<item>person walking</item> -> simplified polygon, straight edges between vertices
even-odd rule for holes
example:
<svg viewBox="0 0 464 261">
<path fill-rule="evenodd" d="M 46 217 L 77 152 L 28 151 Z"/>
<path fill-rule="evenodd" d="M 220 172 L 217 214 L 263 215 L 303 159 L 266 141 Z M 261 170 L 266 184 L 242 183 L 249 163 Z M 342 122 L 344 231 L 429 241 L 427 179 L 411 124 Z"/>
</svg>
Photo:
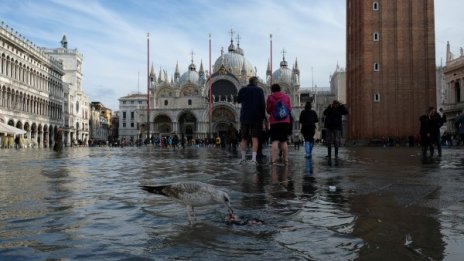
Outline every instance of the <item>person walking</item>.
<svg viewBox="0 0 464 261">
<path fill-rule="evenodd" d="M 282 92 L 279 84 L 273 84 L 271 87 L 271 95 L 268 96 L 266 104 L 267 104 L 266 110 L 269 115 L 270 130 L 271 148 L 271 160 L 272 164 L 276 164 L 278 158 L 279 152 L 279 147 L 282 152 L 283 161 L 287 166 L 288 162 L 288 138 L 290 126 L 290 117 L 292 109 L 290 100 L 289 96 Z"/>
<path fill-rule="evenodd" d="M 241 88 L 237 96 L 237 102 L 241 104 L 240 119 L 241 145 L 240 143 L 241 155 L 241 164 L 248 162 L 246 159 L 246 152 L 248 145 L 248 141 L 251 137 L 252 143 L 252 158 L 249 163 L 257 165 L 256 157 L 258 148 L 258 138 L 260 137 L 265 116 L 265 103 L 263 90 L 258 85 L 258 78 L 254 76 L 249 79 L 249 84 Z"/>
<path fill-rule="evenodd" d="M 326 130 L 326 140 L 328 151 L 327 157 L 331 159 L 331 147 L 333 143 L 335 150 L 335 157 L 338 157 L 338 149 L 340 144 L 340 140 L 342 132 L 342 116 L 348 114 L 348 111 L 345 106 L 335 99 L 324 111 L 323 113 L 325 117 L 324 126 Z"/>
<path fill-rule="evenodd" d="M 424 159 L 427 155 L 427 151 L 429 148 L 431 156 L 433 156 L 434 152 L 434 150 L 432 142 L 432 125 L 431 115 L 433 110 L 433 107 L 429 107 L 426 111 L 426 113 L 419 118 L 420 124 L 420 133 L 421 141 L 422 155 Z"/>
<path fill-rule="evenodd" d="M 431 146 L 435 145 L 437 148 L 438 156 L 440 157 L 442 156 L 441 139 L 440 129 L 446 121 L 446 116 L 444 115 L 440 115 L 434 107 L 431 107 L 430 116 L 431 125 L 430 123 Z"/>
<path fill-rule="evenodd" d="M 227 136 L 228 150 L 234 152 L 234 154 L 237 150 L 238 136 L 238 132 L 236 128 L 234 127 L 233 123 L 229 123 L 228 129 L 227 132 Z"/>
<path fill-rule="evenodd" d="M 316 124 L 319 120 L 317 114 L 314 110 L 311 109 L 312 105 L 311 102 L 307 102 L 306 101 L 304 110 L 300 113 L 299 121 L 301 126 L 301 132 L 304 138 L 305 157 L 309 159 L 312 155 L 312 151 L 314 144 L 314 137 L 316 128 Z"/>
</svg>

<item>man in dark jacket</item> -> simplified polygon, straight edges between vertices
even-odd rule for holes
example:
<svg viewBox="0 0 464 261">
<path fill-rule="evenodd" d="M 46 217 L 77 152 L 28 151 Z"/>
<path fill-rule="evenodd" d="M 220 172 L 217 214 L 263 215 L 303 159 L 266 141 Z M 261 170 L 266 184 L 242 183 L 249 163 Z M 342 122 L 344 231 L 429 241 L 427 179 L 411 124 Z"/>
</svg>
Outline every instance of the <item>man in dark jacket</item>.
<svg viewBox="0 0 464 261">
<path fill-rule="evenodd" d="M 305 108 L 300 114 L 299 120 L 301 125 L 301 132 L 303 135 L 304 139 L 305 153 L 305 157 L 309 159 L 312 155 L 312 150 L 314 143 L 314 137 L 316 128 L 316 124 L 319 120 L 318 119 L 317 113 L 313 110 L 311 108 L 311 102 L 306 102 L 305 107 Z"/>
<path fill-rule="evenodd" d="M 422 115 L 419 119 L 420 123 L 420 134 L 421 140 L 422 156 L 425 158 L 427 155 L 427 150 L 430 149 L 430 153 L 432 157 L 433 156 L 434 150 L 432 142 L 432 132 L 433 126 L 432 128 L 433 123 L 431 119 L 432 114 L 434 107 L 430 107 L 426 110 L 426 114 Z"/>
<path fill-rule="evenodd" d="M 252 159 L 249 163 L 257 164 L 256 158 L 258 146 L 258 137 L 260 137 L 263 125 L 263 121 L 265 117 L 265 107 L 264 92 L 258 85 L 258 77 L 251 77 L 247 86 L 241 88 L 237 97 L 237 102 L 241 104 L 240 119 L 241 125 L 240 129 L 241 135 L 241 163 L 246 163 L 246 152 L 249 138 L 252 138 Z"/>
<path fill-rule="evenodd" d="M 325 117 L 324 126 L 326 130 L 326 141 L 328 148 L 328 158 L 332 157 L 331 156 L 331 147 L 334 143 L 335 151 L 335 157 L 338 157 L 338 148 L 340 144 L 340 140 L 342 131 L 342 116 L 348 114 L 348 111 L 345 106 L 335 99 L 324 111 L 323 113 Z"/>
<path fill-rule="evenodd" d="M 434 107 L 431 107 L 430 118 L 430 136 L 431 134 L 430 140 L 433 147 L 434 144 L 437 148 L 439 158 L 440 157 L 442 156 L 441 140 L 440 129 L 446 121 L 446 116 L 444 115 L 440 115 Z"/>
</svg>

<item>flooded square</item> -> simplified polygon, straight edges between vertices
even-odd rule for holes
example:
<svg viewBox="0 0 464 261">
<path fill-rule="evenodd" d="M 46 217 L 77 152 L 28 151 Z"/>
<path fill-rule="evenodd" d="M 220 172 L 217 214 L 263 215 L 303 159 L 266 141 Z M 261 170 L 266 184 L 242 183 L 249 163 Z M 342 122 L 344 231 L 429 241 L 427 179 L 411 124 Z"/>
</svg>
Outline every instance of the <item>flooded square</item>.
<svg viewBox="0 0 464 261">
<path fill-rule="evenodd" d="M 239 155 L 219 148 L 189 147 L 177 150 L 148 147 L 120 147 L 68 148 L 60 153 L 45 149 L 0 150 L 0 260 L 239 260 L 457 260 L 464 255 L 464 203 L 462 196 L 464 153 L 461 148 L 445 148 L 441 158 L 422 159 L 418 148 L 341 148 L 339 159 L 325 159 L 326 147 L 316 146 L 312 159 L 305 159 L 303 150 L 290 149 L 289 166 L 273 166 L 269 164 L 254 166 L 239 164 Z M 195 208 L 197 220 L 193 225 L 189 223 L 185 207 L 169 198 L 148 193 L 140 189 L 140 185 L 160 185 L 188 181 L 198 181 L 214 185 L 230 194 L 233 212 L 242 218 L 263 220 L 263 223 L 238 225 L 226 223 L 227 210 L 221 203 Z"/>
</svg>

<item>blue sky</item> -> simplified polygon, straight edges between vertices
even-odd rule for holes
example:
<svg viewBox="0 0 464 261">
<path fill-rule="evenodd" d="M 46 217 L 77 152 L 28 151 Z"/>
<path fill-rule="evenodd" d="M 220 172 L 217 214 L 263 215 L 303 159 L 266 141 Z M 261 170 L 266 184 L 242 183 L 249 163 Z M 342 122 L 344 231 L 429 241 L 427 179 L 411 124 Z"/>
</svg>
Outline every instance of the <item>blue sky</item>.
<svg viewBox="0 0 464 261">
<path fill-rule="evenodd" d="M 146 35 L 150 32 L 150 65 L 153 61 L 157 75 L 161 67 L 171 78 L 177 61 L 182 74 L 190 63 L 192 49 L 197 69 L 202 59 L 204 68 L 208 69 L 208 34 L 212 34 L 212 64 L 219 57 L 221 46 L 226 50 L 230 40 L 229 32 L 231 28 L 240 35 L 240 46 L 245 52 L 245 56 L 258 69 L 258 76 L 264 78 L 269 55 L 269 34 L 273 34 L 273 69 L 278 68 L 282 49 L 286 50 L 286 60 L 292 65 L 297 57 L 301 73 L 301 87 L 309 87 L 313 84 L 322 87 L 329 87 L 329 78 L 338 64 L 345 68 L 345 43 L 346 5 L 345 0 L 246 0 L 230 1 L 208 0 L 25 0 L 0 0 L 0 19 L 38 46 L 50 48 L 59 47 L 62 36 L 66 34 L 69 48 L 77 48 L 84 56 L 83 71 L 84 75 L 83 86 L 91 101 L 99 101 L 116 111 L 118 107 L 118 98 L 133 92 L 146 90 Z M 453 53 L 459 53 L 459 46 L 464 46 L 463 19 L 464 0 L 435 0 L 435 18 L 437 65 L 445 57 L 446 41 L 450 41 Z"/>
</svg>

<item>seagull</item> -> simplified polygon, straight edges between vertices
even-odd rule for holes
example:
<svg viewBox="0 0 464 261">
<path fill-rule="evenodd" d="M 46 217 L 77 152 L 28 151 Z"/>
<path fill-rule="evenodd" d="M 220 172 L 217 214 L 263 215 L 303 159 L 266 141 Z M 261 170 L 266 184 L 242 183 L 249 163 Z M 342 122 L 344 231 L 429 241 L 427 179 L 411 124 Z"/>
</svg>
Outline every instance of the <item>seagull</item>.
<svg viewBox="0 0 464 261">
<path fill-rule="evenodd" d="M 196 218 L 194 211 L 194 207 L 208 205 L 214 203 L 223 203 L 227 207 L 229 215 L 233 214 L 230 202 L 230 198 L 228 194 L 212 185 L 200 182 L 179 182 L 173 184 L 154 186 L 139 186 L 144 190 L 148 192 L 166 196 L 173 199 L 186 206 L 189 220 L 192 224 L 192 215 L 195 220 Z"/>
</svg>

